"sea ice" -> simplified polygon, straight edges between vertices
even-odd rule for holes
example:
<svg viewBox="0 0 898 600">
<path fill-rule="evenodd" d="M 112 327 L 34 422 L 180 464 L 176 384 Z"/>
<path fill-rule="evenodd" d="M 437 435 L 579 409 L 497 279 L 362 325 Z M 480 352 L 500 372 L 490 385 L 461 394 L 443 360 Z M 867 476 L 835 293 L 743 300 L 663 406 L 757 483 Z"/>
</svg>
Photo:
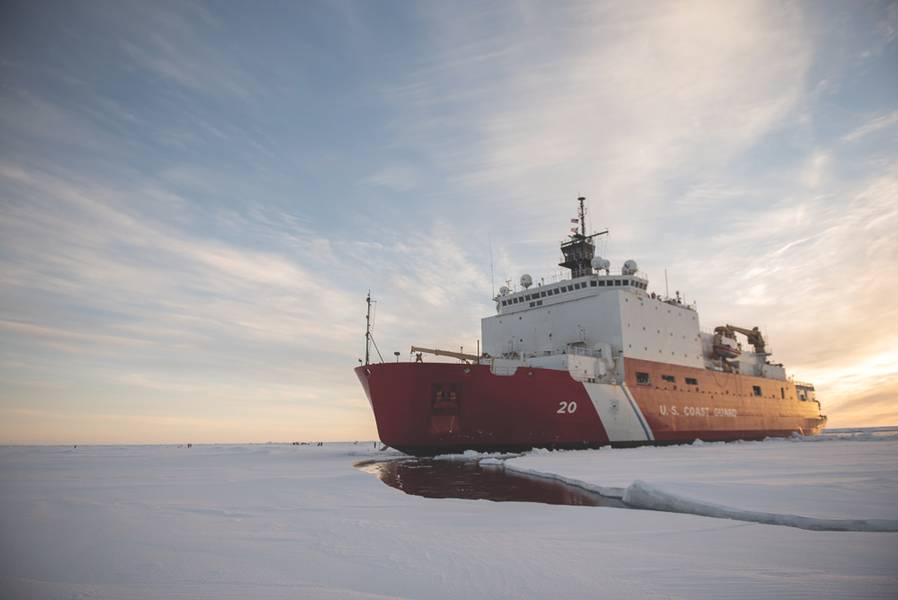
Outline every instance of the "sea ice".
<svg viewBox="0 0 898 600">
<path fill-rule="evenodd" d="M 386 454 L 354 444 L 326 444 L 322 447 L 279 445 L 96 447 L 0 447 L 0 598 L 190 599 L 349 598 L 670 598 L 895 597 L 897 533 L 823 532 L 656 511 L 425 498 L 404 494 L 351 465 L 364 459 L 381 459 Z M 602 485 L 628 487 L 637 477 L 663 490 L 709 502 L 764 511 L 774 504 L 788 512 L 830 518 L 894 518 L 895 442 L 837 441 L 817 444 L 783 442 L 532 454 L 506 461 Z M 756 501 L 781 487 L 778 500 Z M 821 491 L 842 497 L 840 501 L 816 497 Z"/>
</svg>

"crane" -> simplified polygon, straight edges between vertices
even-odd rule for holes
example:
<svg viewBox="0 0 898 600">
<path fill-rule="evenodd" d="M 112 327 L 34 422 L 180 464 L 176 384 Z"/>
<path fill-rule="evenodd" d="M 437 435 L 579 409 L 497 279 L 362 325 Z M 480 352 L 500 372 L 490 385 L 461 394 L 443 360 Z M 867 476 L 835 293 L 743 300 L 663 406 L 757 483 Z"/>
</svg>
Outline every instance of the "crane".
<svg viewBox="0 0 898 600">
<path fill-rule="evenodd" d="M 756 326 L 750 329 L 749 329 L 727 324 L 725 327 L 730 331 L 736 333 L 736 332 L 741 333 L 746 336 L 749 344 L 754 347 L 756 354 L 767 354 L 766 349 L 766 343 L 758 327 Z"/>
<path fill-rule="evenodd" d="M 412 346 L 410 352 L 415 353 L 423 353 L 432 354 L 438 356 L 445 356 L 459 359 L 467 363 L 472 361 L 476 361 L 480 358 L 475 355 L 452 351 L 426 348 L 422 347 Z"/>
</svg>

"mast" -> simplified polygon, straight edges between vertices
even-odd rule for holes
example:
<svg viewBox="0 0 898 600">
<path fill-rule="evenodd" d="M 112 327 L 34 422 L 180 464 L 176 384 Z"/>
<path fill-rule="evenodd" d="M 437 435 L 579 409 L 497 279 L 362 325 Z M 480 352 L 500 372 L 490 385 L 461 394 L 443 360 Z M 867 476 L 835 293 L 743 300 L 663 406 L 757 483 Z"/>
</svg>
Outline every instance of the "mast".
<svg viewBox="0 0 898 600">
<path fill-rule="evenodd" d="M 585 212 L 585 197 L 578 197 L 579 206 L 578 213 L 579 229 L 573 229 L 569 240 L 561 244 L 561 250 L 565 261 L 558 265 L 570 269 L 572 278 L 593 274 L 593 270 L 591 262 L 596 253 L 593 238 L 609 233 L 606 230 L 589 235 L 586 234 Z"/>
<path fill-rule="evenodd" d="M 579 205 L 579 217 L 581 233 L 581 236 L 586 237 L 585 220 L 585 209 L 584 207 L 585 197 L 578 197 Z"/>
<path fill-rule="evenodd" d="M 370 357 L 369 352 L 371 334 L 370 328 L 371 306 L 371 301 L 370 288 L 366 298 L 367 309 L 366 316 L 365 348 L 365 360 L 364 364 L 368 366 Z"/>
</svg>

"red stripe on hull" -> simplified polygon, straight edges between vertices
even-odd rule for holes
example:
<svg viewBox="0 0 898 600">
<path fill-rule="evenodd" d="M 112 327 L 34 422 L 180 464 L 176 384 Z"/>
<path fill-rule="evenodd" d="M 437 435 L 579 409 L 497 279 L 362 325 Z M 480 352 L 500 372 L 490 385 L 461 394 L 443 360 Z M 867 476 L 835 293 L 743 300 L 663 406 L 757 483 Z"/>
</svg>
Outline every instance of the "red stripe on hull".
<svg viewBox="0 0 898 600">
<path fill-rule="evenodd" d="M 411 453 L 430 454 L 436 451 L 483 450 L 518 450 L 536 447 L 584 447 L 608 444 L 608 437 L 582 384 L 573 380 L 567 371 L 521 368 L 509 376 L 493 375 L 488 366 L 444 363 L 383 363 L 355 369 L 372 405 L 381 441 L 387 445 Z M 450 415 L 444 406 L 434 407 L 434 386 L 456 387 L 458 414 Z M 561 402 L 576 402 L 574 413 L 558 413 Z"/>
</svg>

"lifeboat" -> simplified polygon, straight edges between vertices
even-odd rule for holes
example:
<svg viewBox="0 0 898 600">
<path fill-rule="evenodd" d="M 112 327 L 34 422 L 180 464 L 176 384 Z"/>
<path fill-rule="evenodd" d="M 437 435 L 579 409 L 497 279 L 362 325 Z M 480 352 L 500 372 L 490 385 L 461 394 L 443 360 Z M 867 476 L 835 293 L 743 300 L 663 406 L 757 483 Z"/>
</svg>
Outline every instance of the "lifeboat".
<svg viewBox="0 0 898 600">
<path fill-rule="evenodd" d="M 736 334 L 732 334 L 724 327 L 718 327 L 715 330 L 712 349 L 716 357 L 727 359 L 733 359 L 741 356 L 741 348 L 734 336 Z"/>
</svg>

